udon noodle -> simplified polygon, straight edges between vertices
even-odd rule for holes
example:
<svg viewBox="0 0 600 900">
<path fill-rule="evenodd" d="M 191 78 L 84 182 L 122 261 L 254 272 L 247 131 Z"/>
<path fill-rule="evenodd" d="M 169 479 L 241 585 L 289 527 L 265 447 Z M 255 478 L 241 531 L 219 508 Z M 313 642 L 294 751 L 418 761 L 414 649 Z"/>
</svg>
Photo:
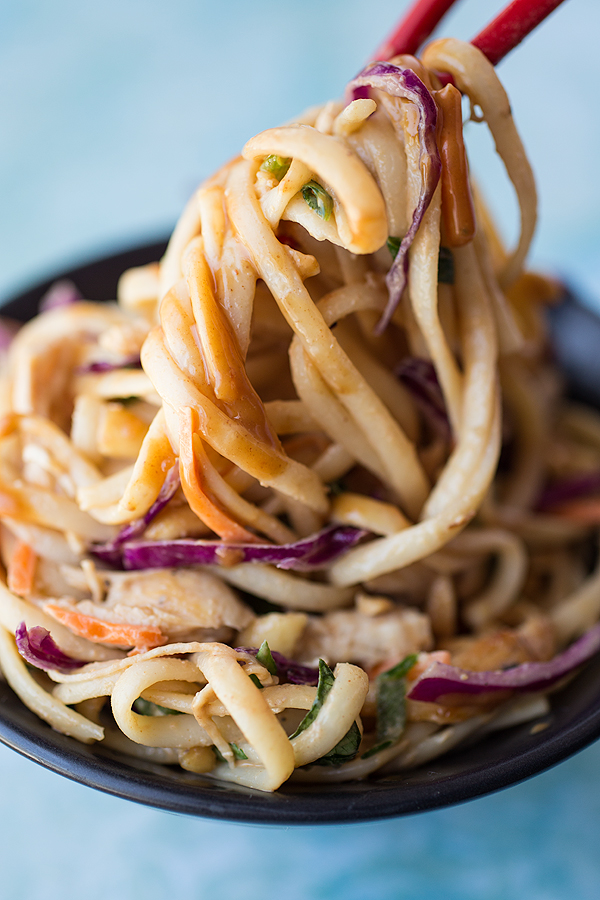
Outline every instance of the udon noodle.
<svg viewBox="0 0 600 900">
<path fill-rule="evenodd" d="M 295 121 L 252 137 L 239 156 L 202 184 L 189 201 L 160 262 L 124 272 L 115 304 L 73 299 L 64 284 L 12 341 L 3 374 L 0 444 L 1 551 L 7 575 L 0 585 L 0 664 L 6 680 L 27 706 L 57 730 L 85 742 L 100 741 L 132 756 L 175 765 L 206 776 L 272 792 L 289 778 L 337 782 L 419 765 L 477 735 L 546 715 L 549 689 L 575 668 L 564 649 L 591 629 L 600 614 L 600 571 L 593 568 L 600 502 L 600 418 L 564 398 L 544 329 L 544 306 L 562 296 L 558 282 L 523 270 L 536 219 L 535 183 L 503 89 L 491 64 L 470 44 L 443 39 L 429 44 L 420 60 L 408 56 L 368 67 L 349 85 L 344 99 L 310 110 Z M 480 193 L 470 181 L 462 130 L 462 97 L 470 103 L 472 119 L 486 123 L 518 197 L 521 230 L 515 248 L 506 250 Z"/>
</svg>

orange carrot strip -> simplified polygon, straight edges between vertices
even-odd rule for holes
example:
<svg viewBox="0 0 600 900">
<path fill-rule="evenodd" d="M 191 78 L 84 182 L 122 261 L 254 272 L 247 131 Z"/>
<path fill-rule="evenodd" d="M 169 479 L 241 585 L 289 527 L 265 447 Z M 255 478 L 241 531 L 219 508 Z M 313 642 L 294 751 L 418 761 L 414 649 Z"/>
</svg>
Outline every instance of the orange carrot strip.
<svg viewBox="0 0 600 900">
<path fill-rule="evenodd" d="M 26 596 L 31 592 L 37 559 L 36 555 L 32 548 L 25 542 L 19 541 L 16 546 L 11 559 L 8 565 L 7 574 L 7 583 L 10 591 L 21 596 Z"/>
<path fill-rule="evenodd" d="M 12 494 L 8 493 L 8 489 L 0 490 L 0 516 L 14 516 L 21 512 L 19 502 Z"/>
<path fill-rule="evenodd" d="M 449 652 L 445 650 L 441 650 L 423 654 L 423 659 L 418 659 L 417 661 L 407 673 L 407 680 L 411 682 L 414 681 L 424 673 L 431 664 L 435 661 L 447 664 L 451 664 L 451 656 Z"/>
<path fill-rule="evenodd" d="M 448 651 L 442 650 L 420 654 L 423 658 L 418 660 L 409 670 L 406 676 L 408 681 L 414 681 L 435 661 L 451 664 L 451 657 Z M 390 669 L 399 663 L 402 659 L 394 658 L 388 658 L 388 659 L 375 665 L 366 671 L 370 680 L 374 680 L 378 675 Z"/>
<path fill-rule="evenodd" d="M 236 337 L 228 317 L 215 298 L 212 287 L 214 281 L 200 242 L 196 239 L 187 251 L 189 266 L 184 265 L 200 344 L 217 404 L 230 418 L 240 421 L 255 437 L 269 445 L 276 451 L 281 452 L 279 439 L 268 418 L 263 404 L 249 379 Z"/>
<path fill-rule="evenodd" d="M 194 442 L 196 413 L 191 407 L 185 407 L 179 412 L 180 426 L 179 440 L 180 444 L 180 474 L 183 491 L 190 507 L 200 520 L 226 541 L 246 543 L 256 541 L 256 537 L 245 529 L 222 510 L 210 495 L 202 477 L 202 466 L 210 464 L 200 441 Z"/>
<path fill-rule="evenodd" d="M 133 647 L 146 650 L 165 644 L 167 640 L 160 629 L 156 627 L 124 623 L 108 622 L 53 603 L 49 603 L 44 606 L 44 610 L 76 634 L 94 642 L 124 647 Z"/>
<path fill-rule="evenodd" d="M 553 509 L 550 514 L 576 522 L 583 524 L 594 525 L 600 524 L 600 498 L 595 497 L 590 499 L 574 501 Z"/>
</svg>

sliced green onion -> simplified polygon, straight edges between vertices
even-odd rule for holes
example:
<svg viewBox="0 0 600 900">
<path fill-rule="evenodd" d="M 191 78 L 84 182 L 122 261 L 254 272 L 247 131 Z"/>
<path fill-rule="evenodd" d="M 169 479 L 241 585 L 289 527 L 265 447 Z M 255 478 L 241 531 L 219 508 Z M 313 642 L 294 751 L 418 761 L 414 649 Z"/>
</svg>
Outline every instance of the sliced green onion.
<svg viewBox="0 0 600 900">
<path fill-rule="evenodd" d="M 235 758 L 239 760 L 244 760 L 248 759 L 248 758 L 243 749 L 239 747 L 236 743 L 230 741 L 230 746 Z"/>
<path fill-rule="evenodd" d="M 249 675 L 249 677 L 258 688 L 262 690 L 263 686 L 260 680 L 256 674 L 253 673 Z"/>
<path fill-rule="evenodd" d="M 230 741 L 229 745 L 234 755 L 235 759 L 242 760 L 249 759 L 243 750 L 235 743 Z M 217 760 L 222 763 L 226 762 L 225 758 L 217 747 L 216 745 L 211 745 L 211 749 Z"/>
<path fill-rule="evenodd" d="M 285 158 L 275 155 L 270 155 L 266 157 L 261 166 L 261 170 L 267 172 L 275 177 L 280 182 L 289 169 L 292 161 L 291 158 Z"/>
<path fill-rule="evenodd" d="M 330 218 L 333 210 L 333 201 L 331 197 L 320 184 L 314 181 L 310 181 L 302 187 L 301 191 L 303 198 L 310 208 L 326 221 Z"/>
</svg>

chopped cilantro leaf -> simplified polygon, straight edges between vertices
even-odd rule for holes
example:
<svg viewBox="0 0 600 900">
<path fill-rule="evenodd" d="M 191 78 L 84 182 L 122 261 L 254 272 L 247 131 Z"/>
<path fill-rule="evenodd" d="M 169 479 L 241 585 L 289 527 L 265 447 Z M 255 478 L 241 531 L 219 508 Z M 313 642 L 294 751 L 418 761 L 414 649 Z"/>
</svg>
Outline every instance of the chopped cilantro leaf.
<svg viewBox="0 0 600 900">
<path fill-rule="evenodd" d="M 276 676 L 278 673 L 277 667 L 272 655 L 267 641 L 264 641 L 258 651 L 256 658 L 269 672 L 271 675 Z"/>
</svg>

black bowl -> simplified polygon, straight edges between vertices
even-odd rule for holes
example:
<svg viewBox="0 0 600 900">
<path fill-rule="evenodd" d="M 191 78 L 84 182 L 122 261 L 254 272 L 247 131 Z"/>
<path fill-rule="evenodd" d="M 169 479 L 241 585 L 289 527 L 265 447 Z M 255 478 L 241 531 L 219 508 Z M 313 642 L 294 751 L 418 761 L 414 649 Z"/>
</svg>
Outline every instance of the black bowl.
<svg viewBox="0 0 600 900">
<path fill-rule="evenodd" d="M 591 662 L 565 689 L 552 696 L 552 711 L 543 720 L 547 727 L 532 734 L 532 722 L 498 732 L 469 747 L 454 752 L 416 770 L 370 781 L 335 785 L 286 784 L 273 795 L 239 787 L 214 783 L 175 767 L 147 763 L 97 745 L 87 746 L 56 732 L 30 712 L 4 682 L 0 682 L 0 741 L 53 771 L 94 788 L 147 805 L 179 813 L 238 821 L 276 825 L 356 822 L 405 815 L 459 803 L 509 786 L 543 771 L 585 747 L 600 736 L 600 658 Z M 562 306 L 553 311 L 551 321 L 559 361 L 570 378 L 575 395 L 600 405 L 600 320 L 569 297 Z M 97 261 L 59 275 L 73 280 L 88 299 L 99 300 L 114 297 L 117 279 L 124 269 L 158 259 L 166 246 L 162 243 L 142 247 Z M 38 300 L 55 278 L 10 301 L 1 312 L 24 321 L 36 313 Z"/>
</svg>

